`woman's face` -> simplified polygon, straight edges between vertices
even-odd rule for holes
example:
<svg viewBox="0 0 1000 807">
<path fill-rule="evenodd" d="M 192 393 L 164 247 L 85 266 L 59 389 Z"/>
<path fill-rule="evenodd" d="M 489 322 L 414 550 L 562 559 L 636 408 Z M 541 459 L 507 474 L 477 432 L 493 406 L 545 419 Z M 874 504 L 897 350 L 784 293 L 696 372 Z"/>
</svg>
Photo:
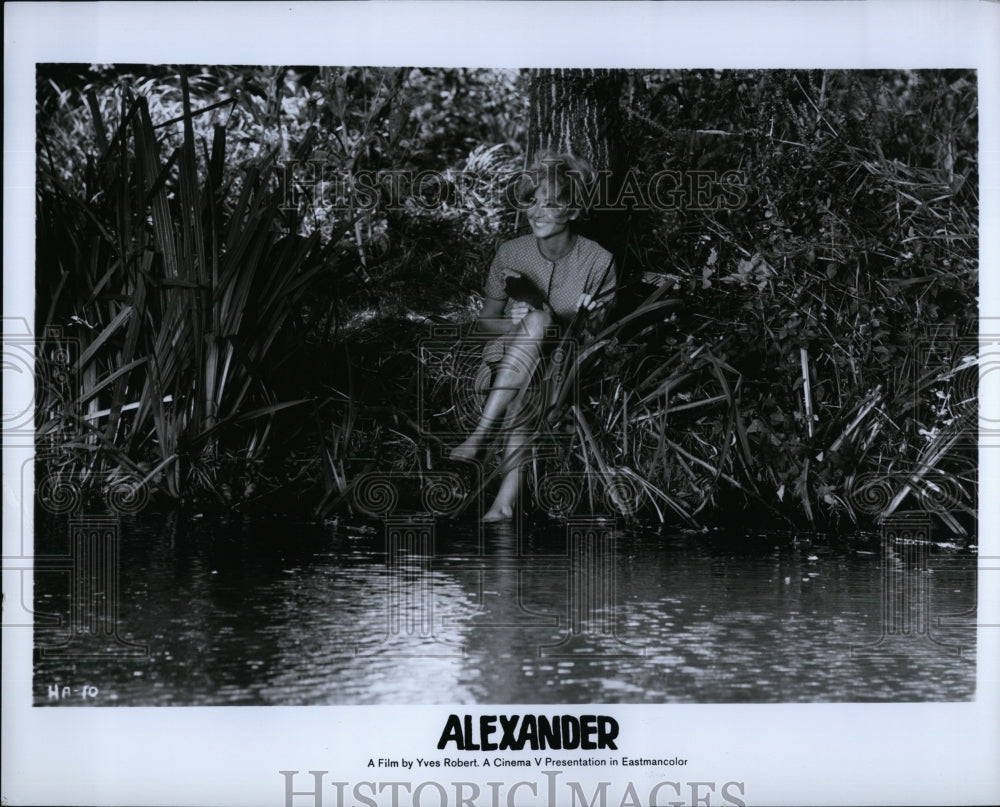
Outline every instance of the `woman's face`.
<svg viewBox="0 0 1000 807">
<path fill-rule="evenodd" d="M 551 185 L 543 183 L 536 188 L 530 200 L 531 204 L 527 211 L 527 215 L 532 231 L 536 238 L 548 238 L 564 232 L 568 229 L 569 223 L 577 217 L 578 211 L 556 202 L 557 195 Z"/>
</svg>

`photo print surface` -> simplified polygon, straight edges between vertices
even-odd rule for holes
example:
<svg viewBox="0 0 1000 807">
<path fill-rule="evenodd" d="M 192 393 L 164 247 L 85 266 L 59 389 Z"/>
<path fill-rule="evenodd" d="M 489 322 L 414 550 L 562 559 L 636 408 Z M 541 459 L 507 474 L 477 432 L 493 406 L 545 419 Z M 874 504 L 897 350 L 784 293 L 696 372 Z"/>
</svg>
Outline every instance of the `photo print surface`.
<svg viewBox="0 0 1000 807">
<path fill-rule="evenodd" d="M 978 355 L 978 86 L 976 70 L 677 70 L 87 64 L 37 63 L 34 472 L 34 705 L 39 707 L 392 704 L 780 703 L 970 701 L 976 696 Z"/>
</svg>

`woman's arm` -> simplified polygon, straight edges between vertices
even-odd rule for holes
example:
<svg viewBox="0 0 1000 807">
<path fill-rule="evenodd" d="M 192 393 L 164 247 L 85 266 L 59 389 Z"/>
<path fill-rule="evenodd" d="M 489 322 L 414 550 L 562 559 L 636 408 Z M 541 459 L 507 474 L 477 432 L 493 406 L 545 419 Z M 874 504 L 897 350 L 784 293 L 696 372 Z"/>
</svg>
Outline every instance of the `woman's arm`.
<svg viewBox="0 0 1000 807">
<path fill-rule="evenodd" d="M 509 274 L 520 275 L 517 271 L 511 272 L 510 261 L 506 259 L 507 243 L 499 248 L 490 267 L 484 289 L 484 304 L 473 327 L 473 333 L 486 333 L 500 335 L 507 334 L 532 308 L 525 303 L 515 300 L 507 316 L 504 310 L 510 297 L 505 288 L 505 279 Z"/>
<path fill-rule="evenodd" d="M 473 333 L 488 333 L 500 335 L 506 334 L 532 310 L 528 304 L 520 301 L 514 301 L 509 316 L 504 314 L 504 309 L 507 301 L 486 297 L 483 306 L 473 327 Z"/>
<path fill-rule="evenodd" d="M 512 325 L 512 319 L 504 315 L 506 300 L 502 300 L 486 297 L 481 310 L 473 327 L 473 332 L 499 334 L 505 334 Z"/>
<path fill-rule="evenodd" d="M 613 260 L 609 260 L 604 270 L 596 280 L 592 287 L 592 291 L 584 291 L 577 302 L 578 316 L 582 317 L 584 330 L 591 335 L 596 334 L 603 326 L 609 311 L 613 304 L 617 287 L 617 277 L 615 265 Z"/>
</svg>

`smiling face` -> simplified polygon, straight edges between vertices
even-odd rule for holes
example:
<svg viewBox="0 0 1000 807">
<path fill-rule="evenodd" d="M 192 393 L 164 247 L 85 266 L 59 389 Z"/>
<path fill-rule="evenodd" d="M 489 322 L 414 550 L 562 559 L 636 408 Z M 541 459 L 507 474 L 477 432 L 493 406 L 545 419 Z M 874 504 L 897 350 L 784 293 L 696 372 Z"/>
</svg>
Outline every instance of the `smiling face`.
<svg viewBox="0 0 1000 807">
<path fill-rule="evenodd" d="M 554 187 L 554 183 L 543 182 L 534 191 L 530 198 L 531 206 L 527 211 L 527 217 L 533 233 L 536 238 L 547 239 L 567 232 L 571 221 L 575 220 L 579 214 L 578 210 L 568 207 L 560 200 L 561 196 Z"/>
</svg>

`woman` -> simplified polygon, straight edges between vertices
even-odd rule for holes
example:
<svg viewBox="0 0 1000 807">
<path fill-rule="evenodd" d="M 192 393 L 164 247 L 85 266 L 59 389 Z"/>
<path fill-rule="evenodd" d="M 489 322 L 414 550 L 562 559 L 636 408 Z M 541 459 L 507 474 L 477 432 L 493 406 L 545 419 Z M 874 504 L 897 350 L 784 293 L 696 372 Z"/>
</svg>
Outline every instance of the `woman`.
<svg viewBox="0 0 1000 807">
<path fill-rule="evenodd" d="M 542 355 L 543 340 L 554 324 L 562 332 L 579 318 L 600 319 L 610 302 L 617 283 L 612 255 L 595 242 L 580 235 L 574 228 L 586 212 L 581 200 L 593 197 L 584 192 L 595 176 L 589 164 L 568 154 L 545 153 L 539 157 L 522 194 L 532 234 L 503 243 L 491 265 L 484 291 L 484 302 L 473 332 L 498 334 L 501 338 L 487 345 L 483 358 L 492 371 L 492 383 L 479 422 L 466 440 L 450 452 L 453 459 L 475 459 L 492 428 L 514 417 L 524 389 Z M 520 467 L 528 435 L 524 429 L 513 425 L 506 435 L 505 472 L 493 504 L 483 517 L 485 521 L 508 521 L 513 515 L 520 483 Z M 533 300 L 510 299 L 508 278 L 522 278 L 514 283 L 533 292 L 519 295 Z"/>
</svg>

